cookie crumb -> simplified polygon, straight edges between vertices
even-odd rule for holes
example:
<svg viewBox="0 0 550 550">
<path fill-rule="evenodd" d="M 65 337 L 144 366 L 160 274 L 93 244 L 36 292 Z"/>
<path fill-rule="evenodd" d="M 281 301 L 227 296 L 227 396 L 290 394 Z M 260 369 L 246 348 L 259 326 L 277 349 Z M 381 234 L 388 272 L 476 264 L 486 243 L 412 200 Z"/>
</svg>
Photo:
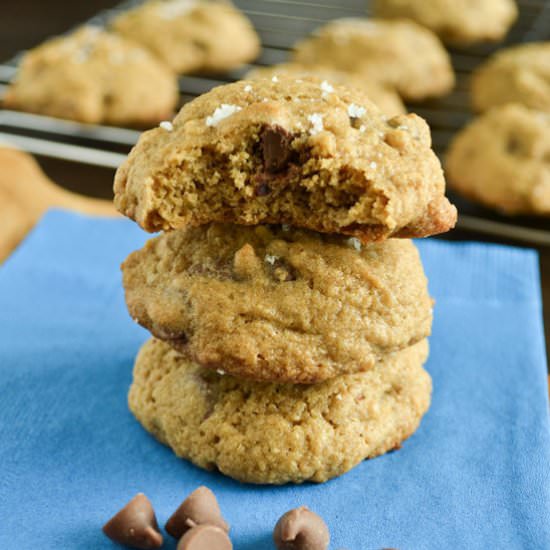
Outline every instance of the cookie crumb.
<svg viewBox="0 0 550 550">
<path fill-rule="evenodd" d="M 308 115 L 307 120 L 312 124 L 312 128 L 310 130 L 310 135 L 316 135 L 324 130 L 323 119 L 323 115 L 317 113 L 311 114 L 313 115 Z"/>
<path fill-rule="evenodd" d="M 168 132 L 172 132 L 174 128 L 172 123 L 169 121 L 162 121 L 159 125 L 159 127 Z"/>
<path fill-rule="evenodd" d="M 221 106 L 215 109 L 214 113 L 206 118 L 206 125 L 212 127 L 216 126 L 224 119 L 243 109 L 241 107 L 236 105 L 230 104 L 221 104 Z"/>
</svg>

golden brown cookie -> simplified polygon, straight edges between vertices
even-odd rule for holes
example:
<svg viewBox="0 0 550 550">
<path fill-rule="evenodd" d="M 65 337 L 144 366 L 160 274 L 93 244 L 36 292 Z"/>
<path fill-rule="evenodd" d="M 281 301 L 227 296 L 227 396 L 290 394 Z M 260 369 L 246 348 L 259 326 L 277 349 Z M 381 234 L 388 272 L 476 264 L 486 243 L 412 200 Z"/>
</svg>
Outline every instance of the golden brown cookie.
<svg viewBox="0 0 550 550">
<path fill-rule="evenodd" d="M 376 16 L 386 18 L 405 18 L 413 20 L 435 32 L 445 43 L 457 46 L 468 46 L 482 42 L 497 42 L 502 40 L 517 17 L 518 9 L 515 0 L 375 0 L 373 8 Z"/>
<path fill-rule="evenodd" d="M 456 210 L 444 196 L 445 182 L 439 161 L 431 149 L 431 139 L 428 125 L 414 114 L 387 119 L 362 91 L 348 89 L 312 78 L 296 79 L 279 77 L 273 80 L 243 81 L 218 87 L 185 105 L 169 129 L 157 128 L 143 134 L 126 161 L 117 171 L 114 188 L 116 208 L 149 231 L 177 229 L 216 221 L 250 225 L 265 223 L 287 224 L 319 231 L 348 234 L 366 241 L 382 240 L 391 236 L 418 237 L 447 231 L 456 222 Z"/>
<path fill-rule="evenodd" d="M 400 97 L 395 90 L 376 81 L 366 79 L 361 76 L 324 67 L 305 66 L 294 63 L 283 63 L 267 67 L 258 67 L 248 72 L 245 78 L 250 80 L 269 79 L 281 76 L 291 77 L 298 79 L 303 76 L 318 77 L 326 82 L 326 86 L 339 85 L 363 90 L 370 100 L 382 110 L 388 117 L 406 113 L 406 109 Z"/>
<path fill-rule="evenodd" d="M 182 73 L 201 71 L 227 71 L 253 60 L 259 55 L 260 49 L 259 39 L 249 19 L 229 2 L 196 0 L 151 0 L 117 17 L 112 24 L 112 28 L 117 32 L 147 47 L 175 71 Z"/>
<path fill-rule="evenodd" d="M 362 76 L 366 80 L 373 80 L 395 88 L 404 99 L 414 101 L 444 95 L 450 92 L 454 85 L 455 79 L 449 56 L 437 36 L 427 29 L 409 20 L 387 20 L 377 19 L 347 18 L 333 21 L 320 28 L 310 37 L 300 42 L 295 46 L 292 61 L 304 65 L 320 65 Z"/>
<path fill-rule="evenodd" d="M 410 240 L 394 240 L 363 246 L 355 239 L 319 234 L 285 227 L 214 225 L 167 233 L 149 241 L 144 248 L 131 254 L 122 266 L 128 308 L 132 317 L 159 338 L 165 340 L 203 366 L 251 379 L 288 382 L 313 383 L 345 373 L 368 370 L 382 355 L 408 346 L 430 335 L 432 305 L 418 252 Z"/>
<path fill-rule="evenodd" d="M 520 105 L 511 104 L 495 108 L 476 119 L 456 136 L 447 154 L 446 169 L 450 185 L 453 189 L 474 200 L 508 214 L 525 214 L 550 215 L 550 114 L 532 110 Z"/>
<path fill-rule="evenodd" d="M 23 58 L 15 79 L 7 89 L 4 99 L 4 107 L 84 122 L 142 126 L 154 125 L 167 118 L 172 118 L 179 98 L 176 75 L 140 46 L 95 27 L 84 27 L 68 36 L 55 38 L 28 52 Z"/>
<path fill-rule="evenodd" d="M 521 45 L 499 51 L 475 71 L 472 77 L 472 100 L 474 108 L 478 111 L 485 111 L 491 108 L 509 103 L 519 103 L 531 108 L 543 111 L 550 112 L 550 42 Z"/>
<path fill-rule="evenodd" d="M 342 376 L 314 386 L 271 384 L 246 381 L 200 368 L 162 342 L 154 339 L 145 344 L 137 357 L 129 397 L 130 408 L 142 425 L 158 439 L 172 448 L 176 454 L 205 469 L 217 469 L 226 475 L 245 482 L 267 484 L 300 483 L 306 481 L 322 482 L 346 472 L 362 461 L 400 447 L 403 441 L 415 432 L 430 403 L 431 378 L 422 367 L 428 355 L 428 346 L 425 340 L 401 352 L 388 356 L 373 369 L 366 373 Z"/>
<path fill-rule="evenodd" d="M 5 146 L 0 143 L 0 263 L 4 261 L 26 236 L 49 208 L 62 208 L 74 210 L 90 216 L 119 216 L 110 200 L 95 199 L 70 192 L 58 186 L 47 178 L 36 161 L 28 154 Z"/>
</svg>

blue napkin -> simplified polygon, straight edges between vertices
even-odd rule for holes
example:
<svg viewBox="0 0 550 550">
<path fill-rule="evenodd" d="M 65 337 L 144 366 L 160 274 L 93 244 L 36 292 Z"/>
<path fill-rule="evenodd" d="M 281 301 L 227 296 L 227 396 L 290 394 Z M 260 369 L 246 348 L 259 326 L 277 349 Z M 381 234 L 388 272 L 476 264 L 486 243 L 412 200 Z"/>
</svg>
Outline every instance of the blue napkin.
<svg viewBox="0 0 550 550">
<path fill-rule="evenodd" d="M 327 520 L 332 535 L 331 550 L 366 550 L 393 547 L 403 550 L 442 549 L 550 549 L 550 438 L 545 358 L 537 257 L 535 252 L 481 244 L 455 244 L 430 240 L 418 242 L 437 305 L 428 368 L 434 380 L 433 403 L 418 432 L 399 451 L 363 463 L 344 476 L 321 485 L 262 487 L 241 484 L 216 473 L 207 473 L 178 458 L 147 434 L 128 411 L 126 401 L 134 355 L 149 335 L 129 319 L 124 303 L 119 265 L 126 255 L 143 244 L 147 236 L 128 220 L 90 220 L 66 212 L 51 211 L 0 270 L 0 548 L 4 550 L 48 549 L 117 549 L 101 532 L 101 525 L 139 490 L 151 498 L 161 525 L 188 493 L 203 483 L 213 489 L 231 526 L 235 550 L 272 550 L 271 530 L 281 513 L 304 503 Z M 167 536 L 166 548 L 175 549 L 175 543 Z"/>
</svg>

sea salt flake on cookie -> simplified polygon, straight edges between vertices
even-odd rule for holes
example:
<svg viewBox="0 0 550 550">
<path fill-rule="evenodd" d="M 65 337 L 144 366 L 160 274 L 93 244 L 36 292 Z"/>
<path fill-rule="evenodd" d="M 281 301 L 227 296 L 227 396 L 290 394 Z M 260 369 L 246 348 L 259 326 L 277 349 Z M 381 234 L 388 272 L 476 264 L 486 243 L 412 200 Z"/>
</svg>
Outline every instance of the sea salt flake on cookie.
<svg viewBox="0 0 550 550">
<path fill-rule="evenodd" d="M 222 104 L 221 106 L 215 109 L 214 113 L 206 118 L 206 125 L 212 127 L 217 126 L 221 121 L 242 110 L 240 106 L 229 104 Z"/>
</svg>

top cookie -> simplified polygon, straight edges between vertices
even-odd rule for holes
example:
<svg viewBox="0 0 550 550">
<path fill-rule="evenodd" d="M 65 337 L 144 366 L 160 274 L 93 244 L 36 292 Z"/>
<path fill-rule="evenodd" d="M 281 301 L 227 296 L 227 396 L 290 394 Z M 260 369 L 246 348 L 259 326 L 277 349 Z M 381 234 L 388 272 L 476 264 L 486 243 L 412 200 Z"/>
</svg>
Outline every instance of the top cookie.
<svg viewBox="0 0 550 550">
<path fill-rule="evenodd" d="M 484 111 L 493 107 L 509 103 L 520 103 L 535 109 L 550 112 L 550 88 L 548 84 L 550 80 L 550 42 L 521 45 L 499 51 L 475 71 L 472 78 L 472 100 L 474 108 L 478 111 Z"/>
<path fill-rule="evenodd" d="M 445 43 L 457 46 L 467 46 L 482 42 L 496 42 L 502 40 L 517 17 L 518 11 L 515 0 L 374 0 L 374 12 L 376 16 L 391 18 L 407 18 L 413 20 L 435 32 Z"/>
<path fill-rule="evenodd" d="M 258 56 L 260 49 L 259 39 L 249 20 L 229 2 L 216 2 L 200 0 L 152 0 L 116 18 L 112 24 L 113 30 L 142 44 L 153 52 L 169 66 L 177 72 L 184 73 L 199 71 L 227 71 L 251 61 Z"/>
<path fill-rule="evenodd" d="M 115 177 L 115 203 L 118 209 L 149 231 L 167 230 L 219 221 L 248 225 L 275 223 L 356 236 L 364 242 L 394 237 L 424 236 L 448 230 L 456 221 L 456 210 L 444 196 L 445 183 L 440 163 L 432 150 L 429 128 L 417 115 L 401 115 L 388 120 L 360 91 L 338 87 L 315 79 L 280 79 L 276 80 L 244 81 L 218 87 L 185 105 L 176 118 L 171 131 L 159 128 L 144 133 Z"/>
<path fill-rule="evenodd" d="M 406 113 L 407 111 L 400 97 L 394 89 L 373 80 L 367 80 L 358 75 L 324 67 L 306 66 L 294 63 L 284 63 L 266 67 L 258 67 L 248 72 L 245 78 L 253 80 L 266 79 L 282 76 L 297 78 L 308 76 L 318 77 L 331 83 L 362 90 L 368 95 L 369 99 L 383 111 L 388 117 Z"/>
<path fill-rule="evenodd" d="M 409 20 L 388 21 L 384 20 L 353 18 L 346 18 L 333 21 L 317 30 L 314 35 L 298 43 L 294 48 L 293 61 L 305 65 L 321 65 L 361 75 L 366 80 L 374 80 L 395 87 L 401 96 L 407 100 L 416 101 L 447 94 L 453 88 L 455 80 L 449 56 L 438 38 L 429 30 Z"/>
<path fill-rule="evenodd" d="M 55 38 L 30 51 L 24 56 L 15 79 L 7 89 L 4 99 L 5 107 L 90 123 L 101 123 L 143 126 L 154 125 L 160 121 L 172 117 L 179 98 L 176 75 L 142 47 L 113 34 L 105 32 L 96 27 L 87 26 L 82 28 L 70 35 Z"/>
</svg>

